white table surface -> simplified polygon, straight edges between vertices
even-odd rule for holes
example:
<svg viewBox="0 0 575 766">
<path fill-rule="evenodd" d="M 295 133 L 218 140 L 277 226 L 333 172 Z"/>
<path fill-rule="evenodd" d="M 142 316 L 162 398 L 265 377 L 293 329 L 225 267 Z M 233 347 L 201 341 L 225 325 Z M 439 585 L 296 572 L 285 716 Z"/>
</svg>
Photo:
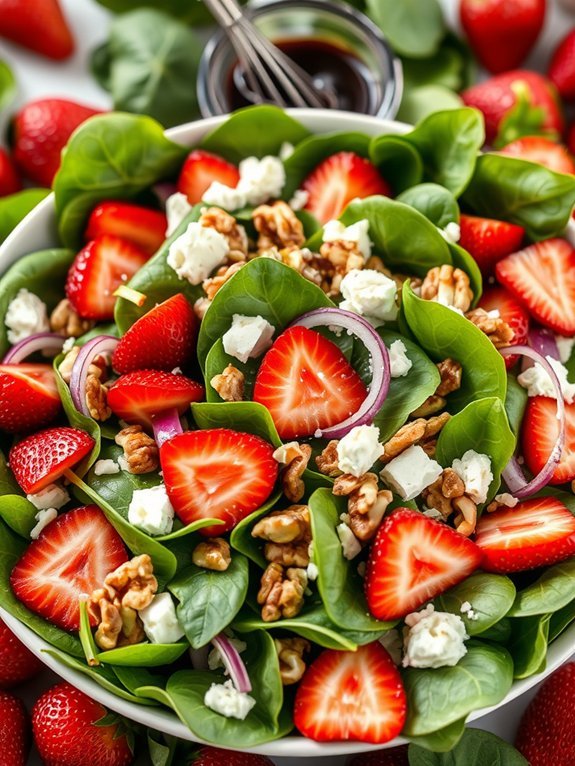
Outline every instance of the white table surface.
<svg viewBox="0 0 575 766">
<path fill-rule="evenodd" d="M 69 97 L 93 106 L 110 107 L 110 101 L 108 96 L 88 73 L 89 52 L 98 44 L 106 39 L 110 15 L 93 0 L 61 0 L 77 41 L 77 50 L 72 59 L 63 63 L 53 63 L 0 39 L 0 58 L 9 62 L 15 71 L 19 86 L 17 106 L 37 97 Z M 555 41 L 571 27 L 575 26 L 575 15 L 569 15 L 552 0 L 545 29 L 536 50 L 527 64 L 544 67 Z M 512 742 L 519 719 L 523 711 L 535 692 L 536 688 L 496 712 L 490 714 L 473 725 L 489 730 Z M 47 670 L 40 678 L 22 687 L 19 692 L 31 706 L 40 693 L 59 679 Z M 440 0 L 451 23 L 456 26 L 456 12 L 457 0 Z M 346 758 L 329 757 L 312 760 L 318 766 L 339 766 L 346 763 Z M 274 759 L 277 766 L 297 766 L 312 759 L 294 758 Z M 40 766 L 41 762 L 37 754 L 32 753 L 28 766 Z M 2 115 L 0 121 L 5 123 L 7 115 Z M 8 110 L 13 113 L 14 105 Z"/>
</svg>

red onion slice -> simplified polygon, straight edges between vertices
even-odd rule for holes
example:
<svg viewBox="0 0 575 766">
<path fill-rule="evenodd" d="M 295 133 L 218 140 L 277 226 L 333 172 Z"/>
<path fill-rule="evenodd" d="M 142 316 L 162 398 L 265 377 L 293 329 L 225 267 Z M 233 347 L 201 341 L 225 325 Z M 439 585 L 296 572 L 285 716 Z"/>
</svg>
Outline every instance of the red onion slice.
<svg viewBox="0 0 575 766">
<path fill-rule="evenodd" d="M 559 360 L 560 356 L 554 334 L 549 329 L 541 327 L 534 327 L 529 330 L 528 342 L 529 346 L 544 357 L 549 356 L 554 359 Z M 534 361 L 529 358 L 524 358 L 520 369 L 523 371 L 533 366 Z"/>
<path fill-rule="evenodd" d="M 323 438 L 338 439 L 344 437 L 352 428 L 372 422 L 375 416 L 382 406 L 388 393 L 390 381 L 390 364 L 388 351 L 382 339 L 370 323 L 362 317 L 354 313 L 337 308 L 322 308 L 307 313 L 295 320 L 290 326 L 302 326 L 309 329 L 321 326 L 329 328 L 334 327 L 340 327 L 356 337 L 364 344 L 371 357 L 372 375 L 372 380 L 368 388 L 368 395 L 358 410 L 340 423 L 320 430 L 315 435 Z"/>
<path fill-rule="evenodd" d="M 31 335 L 17 343 L 7 353 L 2 360 L 2 364 L 18 364 L 34 353 L 40 351 L 53 351 L 57 353 L 61 350 L 65 342 L 65 338 L 57 334 L 45 332 Z"/>
<path fill-rule="evenodd" d="M 110 356 L 118 344 L 118 338 L 107 335 L 99 335 L 89 341 L 82 347 L 74 364 L 71 372 L 70 389 L 73 402 L 77 410 L 86 416 L 90 417 L 89 409 L 86 403 L 86 381 L 90 365 L 96 356 L 109 354 Z"/>
<path fill-rule="evenodd" d="M 558 377 L 546 358 L 530 346 L 520 345 L 501 348 L 500 352 L 504 357 L 516 354 L 527 357 L 540 365 L 550 377 L 557 395 L 557 418 L 559 422 L 559 433 L 555 444 L 543 468 L 531 481 L 527 482 L 516 457 L 512 457 L 502 474 L 505 481 L 510 491 L 515 497 L 522 499 L 539 491 L 549 483 L 557 464 L 560 460 L 565 444 L 565 408 L 563 394 Z"/>
<path fill-rule="evenodd" d="M 167 441 L 177 435 L 183 433 L 182 425 L 177 410 L 173 408 L 168 410 L 160 412 L 152 417 L 152 423 L 155 440 L 159 448 Z"/>
<path fill-rule="evenodd" d="M 219 652 L 223 663 L 237 691 L 243 693 L 249 693 L 252 688 L 248 673 L 239 653 L 224 633 L 220 633 L 210 641 Z"/>
</svg>

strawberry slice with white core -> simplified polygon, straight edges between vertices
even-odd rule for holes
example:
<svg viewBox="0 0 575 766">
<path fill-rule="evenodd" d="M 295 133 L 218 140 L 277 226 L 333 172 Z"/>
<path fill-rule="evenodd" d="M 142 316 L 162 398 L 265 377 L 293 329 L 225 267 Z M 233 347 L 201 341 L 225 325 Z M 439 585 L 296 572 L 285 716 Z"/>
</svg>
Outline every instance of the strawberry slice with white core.
<svg viewBox="0 0 575 766">
<path fill-rule="evenodd" d="M 202 529 L 201 533 L 207 535 L 219 535 L 232 529 L 239 521 L 262 505 L 271 494 L 278 474 L 278 465 L 273 456 L 274 447 L 259 437 L 250 434 L 219 428 L 184 433 L 176 436 L 163 444 L 160 453 L 163 476 L 169 498 L 177 515 L 186 525 L 203 518 L 221 519 L 225 524 Z"/>
<path fill-rule="evenodd" d="M 521 571 L 553 564 L 567 559 L 575 554 L 575 516 L 555 497 L 544 497 L 531 499 L 520 503 L 513 508 L 503 508 L 492 513 L 483 515 L 477 525 L 475 541 L 484 554 L 482 566 L 486 571 L 505 573 Z"/>
<path fill-rule="evenodd" d="M 46 426 L 57 417 L 61 409 L 61 402 L 53 369 L 49 364 L 0 364 L 0 429 L 12 433 L 30 431 Z"/>
<path fill-rule="evenodd" d="M 336 345 L 316 331 L 300 326 L 295 326 L 284 331 L 276 340 L 264 357 L 257 374 L 253 394 L 253 400 L 265 406 L 269 411 L 281 438 L 285 440 L 313 435 L 316 431 L 340 423 L 358 410 L 367 396 L 367 389 L 359 376 Z"/>
<path fill-rule="evenodd" d="M 557 403 L 555 398 L 537 396 L 529 397 L 522 424 L 522 447 L 524 459 L 529 470 L 533 475 L 538 475 L 545 465 L 555 446 L 559 435 L 560 423 L 557 417 Z M 551 484 L 563 484 L 575 480 L 575 403 L 565 403 L 565 443 L 561 457 L 555 468 L 550 480 Z"/>
<path fill-rule="evenodd" d="M 482 552 L 475 544 L 446 525 L 426 517 L 422 513 L 405 508 L 400 508 L 387 517 L 381 525 L 371 549 L 365 577 L 365 592 L 370 611 L 377 619 L 392 620 L 403 617 L 468 577 L 481 564 Z"/>
<path fill-rule="evenodd" d="M 237 167 L 216 154 L 197 149 L 190 153 L 183 164 L 177 184 L 178 191 L 186 195 L 191 206 L 200 202 L 203 196 L 212 183 L 216 181 L 228 187 L 235 188 L 239 181 L 239 171 Z"/>
<path fill-rule="evenodd" d="M 328 650 L 322 652 L 307 669 L 297 689 L 294 708 L 294 723 L 301 734 L 316 741 L 335 741 L 350 740 L 382 744 L 395 738 L 402 730 L 406 715 L 406 697 L 400 675 L 387 652 L 378 641 L 359 647 L 356 652 Z"/>
<path fill-rule="evenodd" d="M 525 231 L 522 227 L 510 223 L 492 219 L 462 214 L 460 218 L 460 224 L 461 236 L 458 244 L 470 253 L 485 276 L 491 273 L 496 263 L 504 257 L 518 250 L 521 246 Z"/>
<path fill-rule="evenodd" d="M 45 527 L 39 538 L 31 543 L 12 571 L 10 578 L 10 584 L 15 595 L 27 608 L 64 630 L 74 631 L 79 629 L 79 602 L 81 598 L 87 599 L 94 590 L 102 585 L 106 576 L 129 559 L 122 540 L 97 506 L 92 505 L 66 512 Z M 90 622 L 95 626 L 95 619 Z"/>
<path fill-rule="evenodd" d="M 575 249 L 565 239 L 555 238 L 536 243 L 501 260 L 496 266 L 496 275 L 498 280 L 527 307 L 533 317 L 545 326 L 562 335 L 571 336 L 575 334 Z"/>
<path fill-rule="evenodd" d="M 160 211 L 121 201 L 106 201 L 96 206 L 91 212 L 85 234 L 85 240 L 93 240 L 102 235 L 109 234 L 130 241 L 151 256 L 159 249 L 166 237 L 167 222 L 166 215 Z"/>
</svg>

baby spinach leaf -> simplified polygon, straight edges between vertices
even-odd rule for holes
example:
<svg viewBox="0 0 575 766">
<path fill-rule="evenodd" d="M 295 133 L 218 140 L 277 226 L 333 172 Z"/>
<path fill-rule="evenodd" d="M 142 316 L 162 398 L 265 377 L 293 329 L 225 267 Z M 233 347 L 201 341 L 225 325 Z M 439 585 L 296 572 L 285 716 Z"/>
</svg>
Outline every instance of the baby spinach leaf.
<svg viewBox="0 0 575 766">
<path fill-rule="evenodd" d="M 526 389 L 519 385 L 516 379 L 512 374 L 507 374 L 507 391 L 505 401 L 505 406 L 510 426 L 514 434 L 518 436 L 520 431 L 525 409 L 527 405 L 528 397 Z"/>
<path fill-rule="evenodd" d="M 414 208 L 420 212 L 436 226 L 443 229 L 449 222 L 459 222 L 459 208 L 455 197 L 448 189 L 433 183 L 422 183 L 408 189 L 397 196 L 397 200 Z"/>
<path fill-rule="evenodd" d="M 478 158 L 473 176 L 463 198 L 465 203 L 478 215 L 507 221 L 524 226 L 530 239 L 539 240 L 561 235 L 569 220 L 575 200 L 575 177 L 554 172 L 543 166 L 517 158 L 496 154 L 486 154 Z"/>
<path fill-rule="evenodd" d="M 550 619 L 549 628 L 549 634 L 548 639 L 549 643 L 559 636 L 573 621 L 575 618 L 575 600 L 573 600 L 552 614 Z"/>
<path fill-rule="evenodd" d="M 479 638 L 492 641 L 506 645 L 510 638 L 511 634 L 511 619 L 505 617 L 480 634 Z"/>
<path fill-rule="evenodd" d="M 513 602 L 515 595 L 515 587 L 511 579 L 502 575 L 483 573 L 476 573 L 438 597 L 435 602 L 436 609 L 449 612 L 460 616 L 465 624 L 467 633 L 471 636 L 482 634 L 501 620 L 508 612 Z M 477 619 L 470 620 L 466 613 L 461 613 L 461 605 L 466 602 L 470 603 Z"/>
<path fill-rule="evenodd" d="M 222 572 L 205 569 L 192 565 L 181 573 L 167 586 L 180 603 L 177 607 L 178 619 L 193 649 L 201 648 L 230 624 L 244 603 L 248 586 L 249 576 L 247 559 L 240 554 L 235 554 L 228 569 Z"/>
<path fill-rule="evenodd" d="M 518 592 L 509 613 L 510 617 L 526 617 L 554 612 L 568 605 L 572 600 L 575 593 L 575 558 L 554 565 L 545 569 L 536 581 Z"/>
<path fill-rule="evenodd" d="M 408 754 L 410 766 L 486 766 L 490 764 L 494 766 L 528 766 L 527 760 L 511 745 L 492 733 L 473 728 L 467 728 L 463 733 L 462 737 L 453 750 L 448 753 L 435 753 L 413 744 L 409 746 Z"/>
<path fill-rule="evenodd" d="M 262 540 L 252 537 L 251 530 L 255 523 L 282 502 L 282 492 L 279 490 L 271 496 L 271 497 L 265 504 L 243 519 L 235 526 L 230 535 L 230 543 L 232 547 L 253 562 L 262 569 L 265 569 L 268 563 L 263 556 L 262 547 Z"/>
<path fill-rule="evenodd" d="M 4 197 L 0 199 L 0 243 L 4 241 L 15 227 L 50 193 L 50 189 L 36 188 L 21 191 Z"/>
<path fill-rule="evenodd" d="M 527 678 L 545 670 L 549 630 L 550 614 L 541 614 L 532 616 L 515 618 L 511 620 L 511 635 L 507 647 L 513 658 L 514 670 L 514 679 L 520 679 Z"/>
<path fill-rule="evenodd" d="M 171 708 L 172 706 L 171 701 L 165 693 L 165 687 L 167 683 L 167 677 L 158 673 L 142 667 L 134 667 L 120 666 L 116 665 L 110 669 L 115 677 L 127 691 L 134 695 L 143 704 L 152 704 L 152 700 L 166 705 Z"/>
<path fill-rule="evenodd" d="M 391 0 L 366 0 L 367 11 L 370 16 L 382 30 L 396 52 L 416 58 L 424 58 L 432 55 L 436 52 L 445 33 L 446 28 L 440 4 L 435 0 L 402 0 L 398 2 Z"/>
<path fill-rule="evenodd" d="M 454 91 L 442 85 L 427 84 L 404 90 L 403 97 L 397 115 L 397 119 L 408 124 L 416 124 L 430 116 L 440 109 L 443 113 L 449 110 L 457 110 L 463 106 L 462 100 Z"/>
<path fill-rule="evenodd" d="M 474 710 L 496 704 L 502 700 L 511 688 L 513 672 L 512 658 L 504 648 L 474 640 L 467 643 L 468 653 L 453 667 L 444 667 L 433 669 L 420 669 L 408 668 L 403 675 L 408 702 L 408 712 L 403 734 L 409 736 L 420 736 L 443 728 L 466 716 Z"/>
<path fill-rule="evenodd" d="M 370 159 L 379 169 L 384 177 L 391 185 L 393 192 L 397 194 L 421 182 L 423 177 L 423 163 L 419 152 L 412 146 L 404 141 L 402 137 L 389 134 L 385 134 L 373 138 L 370 144 Z"/>
<path fill-rule="evenodd" d="M 16 494 L 0 495 L 0 516 L 9 527 L 19 535 L 25 539 L 29 540 L 31 531 L 37 523 L 35 516 L 38 512 L 34 505 L 23 496 Z"/>
<path fill-rule="evenodd" d="M 157 8 L 173 16 L 182 20 L 193 24 L 204 23 L 210 23 L 214 20 L 202 3 L 196 2 L 189 3 L 189 0 L 97 0 L 98 3 L 116 14 L 121 14 L 141 7 L 152 8 Z"/>
<path fill-rule="evenodd" d="M 438 730 L 417 736 L 408 736 L 406 737 L 413 745 L 425 750 L 425 752 L 440 753 L 447 753 L 451 751 L 460 740 L 465 730 L 465 723 L 466 719 L 462 718 Z"/>
<path fill-rule="evenodd" d="M 62 163 L 54 182 L 55 199 L 60 237 L 66 246 L 77 247 L 81 241 L 81 235 L 88 213 L 98 202 L 108 199 L 129 199 L 159 180 L 169 177 L 176 171 L 184 158 L 187 150 L 165 137 L 162 126 L 151 118 L 123 113 L 109 113 L 93 117 L 81 125 L 73 134 L 62 156 Z"/>
<path fill-rule="evenodd" d="M 227 428 L 242 432 L 246 432 L 260 437 L 275 447 L 279 447 L 282 443 L 277 433 L 275 425 L 267 408 L 257 402 L 225 402 L 218 404 L 204 402 L 191 404 L 192 415 L 199 429 Z"/>
<path fill-rule="evenodd" d="M 402 64 L 405 90 L 408 91 L 416 87 L 426 85 L 438 85 L 457 92 L 467 86 L 467 74 L 468 58 L 461 49 L 452 44 L 451 39 L 445 39 L 440 48 L 433 56 L 426 58 L 416 58 L 402 57 Z"/>
<path fill-rule="evenodd" d="M 176 661 L 190 647 L 187 643 L 179 642 L 170 644 L 142 643 L 128 646 L 124 646 L 98 653 L 97 658 L 103 664 L 132 667 L 157 667 L 169 665 Z"/>
<path fill-rule="evenodd" d="M 17 86 L 15 78 L 11 68 L 5 61 L 0 60 L 0 110 L 6 108 L 12 101 L 16 93 Z"/>
<path fill-rule="evenodd" d="M 8 494 L 16 494 L 23 495 L 23 492 L 12 473 L 9 467 L 4 453 L 0 449 L 0 496 Z"/>
</svg>

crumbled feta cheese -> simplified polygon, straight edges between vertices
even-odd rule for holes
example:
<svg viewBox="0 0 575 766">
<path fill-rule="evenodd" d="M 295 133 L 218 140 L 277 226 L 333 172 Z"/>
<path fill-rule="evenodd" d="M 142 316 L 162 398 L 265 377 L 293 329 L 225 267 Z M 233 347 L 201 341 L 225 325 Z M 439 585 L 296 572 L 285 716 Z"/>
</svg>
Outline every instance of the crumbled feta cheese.
<svg viewBox="0 0 575 766">
<path fill-rule="evenodd" d="M 165 485 L 161 484 L 153 487 L 134 491 L 128 509 L 128 521 L 134 526 L 151 535 L 160 535 L 169 534 L 172 530 L 174 518 L 174 511 L 167 494 Z"/>
<path fill-rule="evenodd" d="M 340 290 L 344 299 L 339 307 L 365 317 L 375 326 L 387 321 L 393 321 L 397 318 L 398 308 L 396 303 L 397 289 L 396 283 L 384 274 L 371 269 L 354 269 L 345 275 L 340 285 Z"/>
<path fill-rule="evenodd" d="M 380 473 L 382 480 L 404 500 L 410 500 L 416 497 L 439 477 L 443 470 L 439 463 L 429 457 L 420 445 L 413 445 L 389 462 Z"/>
<path fill-rule="evenodd" d="M 390 373 L 392 378 L 405 377 L 409 372 L 413 365 L 412 360 L 407 356 L 405 344 L 400 339 L 393 341 L 389 347 Z"/>
<path fill-rule="evenodd" d="M 369 471 L 372 466 L 384 453 L 383 444 L 379 441 L 380 431 L 377 426 L 369 425 L 362 425 L 352 428 L 337 444 L 338 468 L 344 473 L 359 477 Z"/>
<path fill-rule="evenodd" d="M 366 260 L 371 256 L 371 242 L 369 238 L 369 221 L 366 219 L 362 219 L 346 227 L 340 220 L 330 220 L 324 224 L 322 242 L 342 241 L 356 242 L 359 250 Z"/>
<path fill-rule="evenodd" d="M 294 193 L 292 197 L 288 203 L 291 208 L 296 212 L 304 208 L 308 201 L 309 197 L 309 193 L 305 190 L 298 189 Z"/>
<path fill-rule="evenodd" d="M 220 651 L 216 646 L 209 652 L 208 659 L 208 668 L 213 671 L 221 667 L 225 667 Z M 247 647 L 247 643 L 239 639 L 228 636 L 228 640 L 240 655 Z M 227 675 L 227 670 L 224 671 Z"/>
<path fill-rule="evenodd" d="M 174 270 L 180 279 L 186 279 L 190 284 L 197 285 L 207 279 L 210 275 L 225 259 L 229 251 L 229 245 L 227 239 L 213 228 L 203 226 L 197 222 L 191 222 L 183 233 L 170 245 L 167 260 L 167 264 Z"/>
<path fill-rule="evenodd" d="M 275 328 L 261 316 L 247 316 L 234 313 L 231 327 L 222 337 L 224 352 L 244 363 L 250 358 L 256 358 L 260 356 L 271 347 Z"/>
<path fill-rule="evenodd" d="M 460 612 L 466 616 L 469 620 L 473 621 L 477 620 L 479 616 L 476 613 L 473 609 L 471 603 L 468 601 L 464 601 L 461 605 Z"/>
<path fill-rule="evenodd" d="M 465 486 L 465 491 L 476 504 L 485 503 L 489 487 L 494 478 L 491 469 L 491 460 L 489 456 L 472 450 L 467 450 L 464 454 L 461 459 L 455 459 L 452 464 L 452 468 L 462 480 Z"/>
<path fill-rule="evenodd" d="M 278 156 L 284 162 L 293 154 L 294 150 L 294 145 L 289 142 L 283 142 L 280 148 Z"/>
<path fill-rule="evenodd" d="M 441 302 L 441 305 L 445 305 L 448 308 L 455 313 L 459 314 L 461 316 L 465 316 L 464 312 L 459 308 L 450 304 L 448 304 Z"/>
<path fill-rule="evenodd" d="M 124 454 L 120 455 L 119 454 L 117 461 L 119 466 L 122 471 L 130 472 L 129 469 L 129 465 L 127 459 Z"/>
<path fill-rule="evenodd" d="M 120 467 L 118 463 L 112 459 L 99 459 L 94 465 L 94 474 L 97 476 L 107 475 L 111 475 L 116 474 L 120 472 Z"/>
<path fill-rule="evenodd" d="M 492 319 L 496 319 L 500 318 L 500 312 L 498 309 L 494 309 L 487 312 L 487 314 L 488 318 Z"/>
<path fill-rule="evenodd" d="M 43 510 L 52 508 L 58 510 L 70 501 L 70 495 L 64 487 L 58 484 L 54 483 L 47 486 L 36 494 L 31 494 L 27 495 L 27 500 L 32 503 L 37 510 Z"/>
<path fill-rule="evenodd" d="M 223 684 L 215 684 L 214 682 L 206 692 L 204 698 L 204 705 L 219 714 L 228 718 L 235 718 L 243 721 L 256 703 L 255 699 L 244 693 L 237 691 L 230 679 Z"/>
<path fill-rule="evenodd" d="M 341 543 L 343 554 L 346 559 L 351 560 L 361 552 L 361 545 L 348 525 L 341 523 L 336 528 L 337 533 Z"/>
<path fill-rule="evenodd" d="M 35 516 L 37 523 L 31 531 L 30 536 L 32 540 L 37 540 L 45 527 L 58 517 L 58 511 L 54 508 L 48 508 L 39 511 Z"/>
<path fill-rule="evenodd" d="M 564 364 L 569 361 L 575 342 L 575 337 L 567 337 L 556 335 L 555 339 L 559 355 L 559 359 L 562 364 Z"/>
<path fill-rule="evenodd" d="M 272 455 L 273 459 L 282 464 L 287 464 L 300 454 L 300 445 L 296 440 L 282 445 L 275 450 Z"/>
<path fill-rule="evenodd" d="M 166 199 L 166 207 L 167 225 L 166 236 L 168 237 L 172 235 L 188 214 L 192 209 L 192 205 L 190 204 L 186 195 L 177 191 Z"/>
<path fill-rule="evenodd" d="M 528 368 L 517 377 L 517 381 L 522 387 L 526 388 L 529 397 L 538 396 L 545 396 L 557 399 L 555 388 L 550 377 L 540 364 L 536 363 L 533 366 Z M 575 384 L 569 383 L 567 378 L 568 372 L 565 366 L 551 356 L 546 356 L 547 360 L 557 375 L 565 401 L 570 404 L 575 400 Z"/>
<path fill-rule="evenodd" d="M 185 635 L 179 623 L 177 617 L 174 603 L 169 592 L 164 592 L 155 595 L 148 607 L 137 612 L 143 623 L 145 633 L 151 643 L 164 644 L 175 643 Z"/>
<path fill-rule="evenodd" d="M 312 562 L 310 562 L 307 567 L 306 571 L 307 573 L 307 577 L 308 581 L 314 581 L 318 579 L 319 571 L 317 565 Z"/>
<path fill-rule="evenodd" d="M 247 203 L 247 198 L 246 193 L 239 189 L 239 187 L 230 187 L 214 180 L 202 196 L 202 201 L 209 205 L 213 205 L 228 211 L 234 211 L 246 207 Z"/>
<path fill-rule="evenodd" d="M 15 344 L 36 333 L 49 332 L 50 328 L 46 304 L 36 295 L 23 287 L 10 302 L 8 306 L 4 320 L 5 324 L 8 329 L 7 337 L 10 344 Z"/>
<path fill-rule="evenodd" d="M 515 507 L 519 502 L 518 498 L 515 497 L 508 493 L 502 493 L 495 496 L 495 501 L 500 504 L 511 508 Z"/>
<path fill-rule="evenodd" d="M 400 666 L 402 659 L 402 640 L 399 631 L 396 629 L 392 628 L 385 633 L 379 640 L 380 644 L 386 649 L 395 665 Z"/>
<path fill-rule="evenodd" d="M 437 227 L 440 234 L 448 243 L 453 244 L 457 244 L 461 237 L 461 229 L 459 224 L 455 222 L 450 222 L 443 228 Z"/>
<path fill-rule="evenodd" d="M 76 339 L 74 336 L 71 336 L 66 339 L 62 347 L 62 353 L 64 354 L 68 354 L 72 349 L 75 345 Z"/>
<path fill-rule="evenodd" d="M 283 163 L 279 157 L 267 155 L 260 159 L 254 156 L 246 158 L 240 162 L 239 167 L 240 179 L 237 186 L 238 190 L 244 193 L 248 204 L 253 205 L 259 205 L 271 199 L 279 198 L 285 183 L 285 171 Z"/>
<path fill-rule="evenodd" d="M 404 619 L 408 627 L 404 632 L 404 650 L 403 667 L 435 668 L 455 665 L 468 652 L 464 642 L 469 638 L 463 621 L 460 616 L 444 612 L 436 612 L 431 604 L 424 612 L 409 615 Z"/>
</svg>

